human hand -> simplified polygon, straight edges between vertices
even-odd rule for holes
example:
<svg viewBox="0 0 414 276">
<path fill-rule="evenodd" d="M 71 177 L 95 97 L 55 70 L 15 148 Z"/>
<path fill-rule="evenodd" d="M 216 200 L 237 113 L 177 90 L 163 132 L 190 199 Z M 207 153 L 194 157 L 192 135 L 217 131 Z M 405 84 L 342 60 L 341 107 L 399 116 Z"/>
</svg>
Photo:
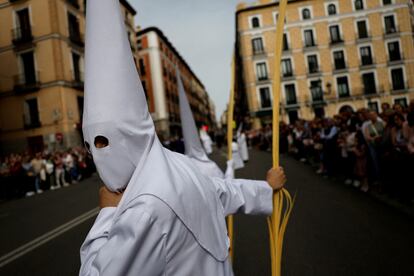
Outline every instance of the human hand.
<svg viewBox="0 0 414 276">
<path fill-rule="evenodd" d="M 99 203 L 100 209 L 102 209 L 106 207 L 117 207 L 122 197 L 123 193 L 116 193 L 111 191 L 107 188 L 104 186 L 102 186 L 99 191 Z"/>
<path fill-rule="evenodd" d="M 272 188 L 274 190 L 278 190 L 284 187 L 285 184 L 287 179 L 283 169 L 284 168 L 280 167 L 278 168 L 274 168 L 270 169 L 267 173 L 266 179 L 268 183 Z"/>
</svg>

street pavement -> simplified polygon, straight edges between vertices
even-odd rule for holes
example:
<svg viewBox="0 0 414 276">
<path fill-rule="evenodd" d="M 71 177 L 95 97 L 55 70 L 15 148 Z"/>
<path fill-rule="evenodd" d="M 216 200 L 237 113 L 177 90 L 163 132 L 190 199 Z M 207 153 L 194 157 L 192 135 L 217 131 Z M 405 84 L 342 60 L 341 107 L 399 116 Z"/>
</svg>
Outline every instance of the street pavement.
<svg viewBox="0 0 414 276">
<path fill-rule="evenodd" d="M 414 221 L 409 217 L 372 198 L 334 181 L 317 176 L 311 168 L 289 157 L 282 156 L 281 160 L 288 177 L 287 188 L 292 194 L 296 193 L 296 203 L 286 232 L 283 261 L 283 275 L 401 275 L 414 275 L 413 255 L 414 241 Z M 79 248 L 93 222 L 97 212 L 99 180 L 96 176 L 71 186 L 32 197 L 8 202 L 0 203 L 0 275 L 77 275 L 79 267 Z M 269 249 L 267 227 L 265 217 L 235 215 L 234 271 L 237 276 L 270 275 Z M 271 165 L 271 155 L 267 152 L 251 151 L 251 158 L 245 168 L 236 172 L 237 178 L 264 179 L 267 170 Z M 223 169 L 225 164 L 224 150 L 213 153 L 212 157 Z"/>
</svg>

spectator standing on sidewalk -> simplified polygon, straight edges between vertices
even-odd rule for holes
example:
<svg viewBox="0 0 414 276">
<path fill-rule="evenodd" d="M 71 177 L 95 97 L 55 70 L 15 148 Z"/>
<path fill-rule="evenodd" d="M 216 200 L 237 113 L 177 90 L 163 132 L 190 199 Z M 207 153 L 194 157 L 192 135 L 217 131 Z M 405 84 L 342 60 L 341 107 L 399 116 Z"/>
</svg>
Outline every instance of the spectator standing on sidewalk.
<svg viewBox="0 0 414 276">
<path fill-rule="evenodd" d="M 40 187 L 41 179 L 40 174 L 44 163 L 41 156 L 41 153 L 36 153 L 34 158 L 30 162 L 33 169 L 34 177 L 35 192 L 39 194 L 43 192 L 43 191 Z"/>
<path fill-rule="evenodd" d="M 372 166 L 372 174 L 375 181 L 380 181 L 380 166 L 378 154 L 379 150 L 380 141 L 381 141 L 385 126 L 383 121 L 380 119 L 375 111 L 371 111 L 367 114 L 368 120 L 364 129 L 364 137 L 367 143 L 368 149 L 370 155 L 370 159 Z"/>
<path fill-rule="evenodd" d="M 63 159 L 61 154 L 60 153 L 56 153 L 54 158 L 55 174 L 56 185 L 56 189 L 61 188 L 61 186 L 67 187 L 69 185 L 66 181 L 64 165 Z"/>
</svg>

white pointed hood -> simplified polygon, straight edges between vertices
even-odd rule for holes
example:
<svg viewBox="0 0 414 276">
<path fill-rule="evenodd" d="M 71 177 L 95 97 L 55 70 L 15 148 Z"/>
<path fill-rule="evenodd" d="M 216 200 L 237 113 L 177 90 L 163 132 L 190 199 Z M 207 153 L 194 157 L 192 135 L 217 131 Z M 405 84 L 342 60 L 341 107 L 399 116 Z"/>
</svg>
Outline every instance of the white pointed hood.
<svg viewBox="0 0 414 276">
<path fill-rule="evenodd" d="M 155 135 L 155 129 L 149 114 L 142 86 L 137 73 L 125 27 L 124 19 L 119 9 L 117 1 L 88 1 L 88 13 L 86 27 L 85 72 L 85 88 L 83 124 L 84 141 L 89 145 L 92 154 L 99 174 L 107 187 L 112 191 L 123 190 L 127 184 L 141 158 L 149 148 Z M 109 145 L 102 149 L 96 149 L 94 145 L 95 136 L 105 136 L 109 141 Z"/>
<path fill-rule="evenodd" d="M 159 199 L 169 206 L 194 236 L 199 245 L 219 261 L 226 261 L 228 254 L 228 245 L 225 221 L 221 204 L 211 179 L 201 174 L 187 157 L 163 148 L 155 133 L 153 122 L 148 111 L 145 96 L 134 64 L 121 10 L 119 0 L 87 0 L 86 39 L 86 58 L 85 109 L 83 127 L 85 140 L 89 145 L 98 171 L 106 186 L 115 192 L 126 187 L 113 219 L 115 223 L 118 217 L 131 207 L 138 197 L 151 196 Z M 98 149 L 93 144 L 95 137 L 101 135 L 109 139 L 109 146 Z"/>
<path fill-rule="evenodd" d="M 209 176 L 215 177 L 219 177 L 223 178 L 223 173 L 216 164 L 216 163 L 209 159 L 201 143 L 200 139 L 192 112 L 186 94 L 182 81 L 180 73 L 178 68 L 176 68 L 176 73 L 178 84 L 179 101 L 180 113 L 182 128 L 183 135 L 185 147 L 185 155 L 191 158 L 203 173 Z"/>
</svg>

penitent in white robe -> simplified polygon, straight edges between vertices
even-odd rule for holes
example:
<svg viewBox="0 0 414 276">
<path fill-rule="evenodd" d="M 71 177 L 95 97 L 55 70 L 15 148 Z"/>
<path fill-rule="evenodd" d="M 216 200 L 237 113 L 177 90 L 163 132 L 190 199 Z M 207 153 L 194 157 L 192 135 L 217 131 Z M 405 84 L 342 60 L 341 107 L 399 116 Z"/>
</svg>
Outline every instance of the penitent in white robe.
<svg viewBox="0 0 414 276">
<path fill-rule="evenodd" d="M 85 111 L 83 117 L 83 131 L 85 145 L 92 155 L 99 174 L 107 188 L 112 191 L 124 191 L 117 208 L 104 208 L 100 213 L 81 248 L 81 262 L 80 275 L 137 275 L 146 276 L 169 275 L 177 276 L 196 275 L 233 275 L 228 260 L 229 243 L 226 230 L 225 216 L 239 211 L 254 214 L 270 214 L 272 210 L 272 191 L 266 182 L 257 182 L 238 180 L 229 181 L 205 176 L 187 156 L 166 150 L 157 138 L 154 124 L 148 111 L 144 92 L 133 59 L 119 0 L 87 0 L 85 55 Z M 95 148 L 94 143 L 97 136 L 105 136 L 110 143 L 104 148 Z"/>
<path fill-rule="evenodd" d="M 200 132 L 200 138 L 203 144 L 204 149 L 207 154 L 211 154 L 213 152 L 212 145 L 212 141 L 210 137 L 206 131 L 202 130 Z"/>
<path fill-rule="evenodd" d="M 234 164 L 233 165 L 235 170 L 239 169 L 244 167 L 244 163 L 241 157 L 238 144 L 236 142 L 232 142 L 232 152 L 233 160 Z"/>
<path fill-rule="evenodd" d="M 240 155 L 243 161 L 247 161 L 249 160 L 248 145 L 247 147 L 246 135 L 243 133 L 241 133 L 237 138 L 237 142 L 239 147 Z"/>
<path fill-rule="evenodd" d="M 102 209 L 98 216 L 81 249 L 81 258 L 82 264 L 80 275 L 129 275 L 152 276 L 162 275 L 199 276 L 216 276 L 233 275 L 231 265 L 228 259 L 218 260 L 197 241 L 191 231 L 164 201 L 152 195 L 144 194 L 130 202 L 123 212 L 114 220 L 116 208 L 112 207 Z M 213 185 L 220 203 L 220 216 L 223 221 L 227 215 L 237 213 L 270 215 L 272 211 L 272 190 L 267 182 L 247 180 L 227 180 L 219 178 L 206 178 L 207 184 Z M 206 213 L 212 210 L 205 210 Z"/>
<path fill-rule="evenodd" d="M 188 101 L 179 70 L 176 68 L 177 83 L 178 87 L 179 101 L 180 113 L 182 128 L 183 135 L 185 147 L 185 155 L 189 157 L 202 173 L 208 176 L 213 177 L 224 177 L 223 173 L 216 163 L 209 159 L 200 141 L 200 139 L 190 105 Z M 210 140 L 208 136 L 207 141 Z"/>
</svg>

